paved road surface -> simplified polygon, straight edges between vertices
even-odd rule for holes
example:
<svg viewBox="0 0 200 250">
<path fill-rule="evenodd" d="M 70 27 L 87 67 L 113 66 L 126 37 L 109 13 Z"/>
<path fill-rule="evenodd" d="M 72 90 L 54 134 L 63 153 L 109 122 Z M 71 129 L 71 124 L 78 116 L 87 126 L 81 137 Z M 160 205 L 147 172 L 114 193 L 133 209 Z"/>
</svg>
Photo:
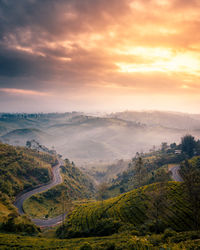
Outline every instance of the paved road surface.
<svg viewBox="0 0 200 250">
<path fill-rule="evenodd" d="M 54 226 L 61 223 L 63 220 L 63 216 L 62 214 L 58 216 L 50 219 L 43 219 L 45 220 L 39 219 L 32 219 L 32 222 L 35 222 L 33 223 L 41 227 L 49 227 Z M 64 218 L 66 215 L 65 213 Z"/>
<path fill-rule="evenodd" d="M 173 180 L 179 182 L 183 181 L 183 180 L 180 175 L 179 172 L 180 166 L 177 166 L 173 167 L 169 170 L 172 172 L 172 176 Z"/>
<path fill-rule="evenodd" d="M 63 163 L 60 159 L 59 162 L 56 166 L 52 168 L 53 176 L 53 177 L 52 181 L 48 184 L 34 189 L 30 191 L 28 191 L 17 197 L 16 201 L 14 203 L 15 206 L 17 207 L 20 214 L 24 214 L 23 206 L 23 202 L 31 196 L 38 193 L 45 191 L 61 183 L 62 183 L 62 178 L 60 174 L 60 167 Z M 36 225 L 45 227 L 49 227 L 57 224 L 61 222 L 63 218 L 63 216 L 62 214 L 54 218 L 48 219 L 43 219 L 45 220 L 39 219 L 32 219 L 32 220 Z"/>
</svg>

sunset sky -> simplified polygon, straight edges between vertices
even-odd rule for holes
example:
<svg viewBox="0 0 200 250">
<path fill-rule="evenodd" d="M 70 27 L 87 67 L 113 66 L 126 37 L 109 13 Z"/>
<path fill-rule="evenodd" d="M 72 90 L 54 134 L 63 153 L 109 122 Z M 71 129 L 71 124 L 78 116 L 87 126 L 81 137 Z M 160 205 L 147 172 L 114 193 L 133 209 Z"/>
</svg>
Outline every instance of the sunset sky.
<svg viewBox="0 0 200 250">
<path fill-rule="evenodd" d="M 112 111 L 153 109 L 160 110 L 167 110 L 196 113 L 200 113 L 200 0 L 194 0 L 17 0 L 0 0 L 0 112 L 46 112 L 79 110 L 86 111 Z"/>
</svg>

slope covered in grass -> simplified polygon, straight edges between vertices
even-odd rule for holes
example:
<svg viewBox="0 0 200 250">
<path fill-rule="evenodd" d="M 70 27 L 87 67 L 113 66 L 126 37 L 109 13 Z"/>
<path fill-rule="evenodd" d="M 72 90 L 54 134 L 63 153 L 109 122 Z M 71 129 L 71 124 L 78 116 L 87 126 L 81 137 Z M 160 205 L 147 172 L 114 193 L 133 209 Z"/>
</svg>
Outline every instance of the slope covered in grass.
<svg viewBox="0 0 200 250">
<path fill-rule="evenodd" d="M 193 221 L 192 220 L 190 205 L 187 197 L 185 193 L 183 184 L 174 182 L 171 182 L 163 184 L 159 183 L 150 185 L 131 191 L 119 196 L 100 202 L 95 202 L 76 207 L 67 217 L 63 236 L 63 228 L 60 228 L 57 232 L 59 236 L 70 237 L 88 236 L 97 235 L 107 235 L 129 228 L 145 233 L 149 231 L 162 231 L 166 228 L 169 227 L 177 231 L 182 231 L 191 229 Z"/>
<path fill-rule="evenodd" d="M 22 236 L 11 234 L 0 234 L 0 246 L 4 249 L 59 249 L 82 250 L 86 249 L 91 250 L 109 250 L 113 249 L 122 250 L 130 250 L 137 249 L 135 250 L 150 249 L 158 250 L 161 249 L 170 249 L 174 250 L 183 249 L 199 249 L 200 240 L 199 237 L 199 233 L 195 232 L 186 232 L 184 233 L 174 233 L 170 235 L 166 233 L 162 235 L 142 236 L 138 237 L 130 234 L 117 234 L 112 236 L 96 237 L 85 238 L 71 239 L 65 239 L 61 240 L 53 238 L 35 237 Z"/>
<path fill-rule="evenodd" d="M 21 147 L 15 147 L 5 144 L 0 144 L 0 191 L 6 194 L 11 197 L 11 198 L 15 196 L 20 192 L 25 189 L 33 187 L 39 184 L 43 184 L 49 182 L 52 176 L 51 169 L 52 165 L 55 165 L 57 161 L 55 156 L 53 156 L 41 153 Z"/>
<path fill-rule="evenodd" d="M 6 231 L 17 232 L 22 231 L 31 232 L 36 232 L 37 229 L 26 216 L 19 216 L 17 209 L 13 205 L 15 198 L 19 193 L 25 189 L 29 189 L 33 188 L 38 185 L 47 183 L 51 180 L 52 176 L 52 166 L 57 164 L 57 160 L 55 156 L 48 154 L 41 153 L 36 151 L 21 147 L 16 147 L 5 144 L 0 143 L 0 229 Z"/>
</svg>

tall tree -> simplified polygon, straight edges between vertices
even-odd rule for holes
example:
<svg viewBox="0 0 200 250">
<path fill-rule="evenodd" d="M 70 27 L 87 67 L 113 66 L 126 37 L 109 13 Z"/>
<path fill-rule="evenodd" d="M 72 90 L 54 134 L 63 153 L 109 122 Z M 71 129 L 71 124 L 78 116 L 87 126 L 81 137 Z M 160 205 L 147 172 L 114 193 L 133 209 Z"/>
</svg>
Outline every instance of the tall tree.
<svg viewBox="0 0 200 250">
<path fill-rule="evenodd" d="M 145 172 L 144 163 L 141 157 L 139 157 L 136 162 L 134 168 L 134 173 L 135 171 L 134 177 L 138 184 L 138 187 L 142 186 L 141 185 L 142 180 Z"/>
<path fill-rule="evenodd" d="M 161 147 L 161 151 L 164 152 L 167 150 L 168 146 L 167 142 L 162 142 Z"/>
<path fill-rule="evenodd" d="M 193 225 L 194 229 L 198 230 L 200 227 L 200 162 L 198 161 L 192 164 L 187 160 L 181 165 L 180 174 L 183 179 L 186 189 L 190 201 L 194 224 Z"/>
<path fill-rule="evenodd" d="M 101 183 L 98 187 L 97 195 L 97 199 L 101 201 L 102 201 L 102 205 L 103 204 L 103 200 L 107 198 L 107 193 L 108 187 L 107 183 Z"/>
<path fill-rule="evenodd" d="M 194 151 L 196 146 L 196 142 L 193 136 L 191 135 L 187 135 L 183 137 L 182 136 L 181 143 L 181 148 L 182 152 L 187 154 L 190 159 L 194 154 Z"/>
</svg>

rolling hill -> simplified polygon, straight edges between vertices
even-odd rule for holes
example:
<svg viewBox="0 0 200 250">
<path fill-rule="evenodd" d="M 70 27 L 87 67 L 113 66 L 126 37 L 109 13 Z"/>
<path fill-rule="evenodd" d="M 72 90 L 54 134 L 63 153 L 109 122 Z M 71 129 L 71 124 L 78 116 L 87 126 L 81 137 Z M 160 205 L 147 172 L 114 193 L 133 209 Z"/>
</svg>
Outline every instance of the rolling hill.
<svg viewBox="0 0 200 250">
<path fill-rule="evenodd" d="M 21 129 L 17 129 L 7 133 L 0 137 L 3 142 L 7 142 L 13 145 L 19 145 L 24 146 L 26 145 L 26 141 L 36 139 L 34 140 L 45 142 L 45 139 L 47 142 L 47 139 L 50 140 L 51 136 L 44 132 L 38 129 L 34 128 L 25 128 Z"/>
<path fill-rule="evenodd" d="M 170 182 L 165 184 L 160 183 L 148 185 L 138 189 L 136 189 L 121 195 L 101 202 L 94 202 L 79 206 L 72 211 L 67 217 L 64 229 L 62 228 L 57 230 L 58 235 L 66 237 L 95 236 L 99 235 L 104 236 L 119 232 L 122 230 L 136 230 L 135 233 L 147 233 L 150 231 L 164 231 L 164 229 L 169 227 L 174 230 L 181 231 L 191 230 L 193 222 L 189 200 L 184 190 L 183 184 L 174 182 Z"/>
<path fill-rule="evenodd" d="M 114 113 L 108 116 L 111 117 L 122 119 L 128 121 L 132 121 L 140 123 L 145 124 L 148 126 L 162 126 L 168 128 L 180 129 L 189 130 L 195 130 L 200 128 L 200 122 L 199 115 L 195 115 L 183 113 L 174 112 L 154 111 L 126 111 L 122 112 Z"/>
</svg>

